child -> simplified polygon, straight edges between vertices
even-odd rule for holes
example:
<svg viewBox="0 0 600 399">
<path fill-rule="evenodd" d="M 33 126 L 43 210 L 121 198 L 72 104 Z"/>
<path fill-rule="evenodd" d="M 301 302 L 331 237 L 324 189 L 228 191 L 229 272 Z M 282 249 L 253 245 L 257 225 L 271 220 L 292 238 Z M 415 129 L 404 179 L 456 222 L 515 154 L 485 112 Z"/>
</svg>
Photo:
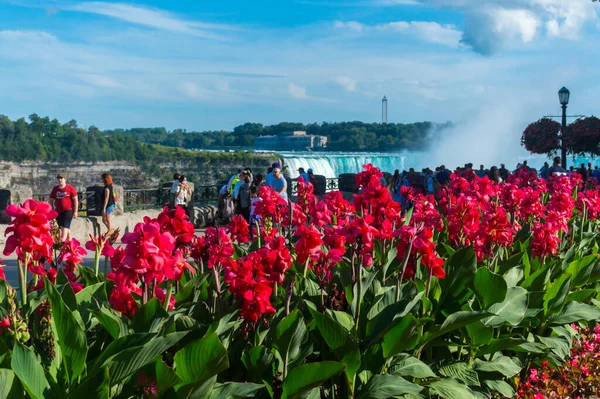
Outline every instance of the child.
<svg viewBox="0 0 600 399">
<path fill-rule="evenodd" d="M 250 188 L 250 201 L 251 205 L 250 214 L 250 224 L 249 228 L 251 241 L 253 240 L 254 234 L 254 228 L 256 227 L 257 223 L 260 224 L 260 216 L 255 215 L 256 204 L 262 200 L 258 195 L 258 189 L 255 185 Z"/>
</svg>

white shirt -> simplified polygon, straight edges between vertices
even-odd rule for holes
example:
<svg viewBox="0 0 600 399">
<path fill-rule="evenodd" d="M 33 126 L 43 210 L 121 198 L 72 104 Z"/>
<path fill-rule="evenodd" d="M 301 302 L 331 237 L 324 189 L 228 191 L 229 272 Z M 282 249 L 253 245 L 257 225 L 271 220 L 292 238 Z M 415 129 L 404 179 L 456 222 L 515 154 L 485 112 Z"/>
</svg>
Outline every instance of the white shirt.
<svg viewBox="0 0 600 399">
<path fill-rule="evenodd" d="M 186 205 L 187 203 L 187 197 L 188 193 L 187 189 L 182 189 L 176 197 L 175 200 L 175 205 Z"/>
<path fill-rule="evenodd" d="M 171 188 L 170 193 L 175 194 L 179 191 L 179 187 L 180 183 L 179 180 L 174 180 Z"/>
</svg>

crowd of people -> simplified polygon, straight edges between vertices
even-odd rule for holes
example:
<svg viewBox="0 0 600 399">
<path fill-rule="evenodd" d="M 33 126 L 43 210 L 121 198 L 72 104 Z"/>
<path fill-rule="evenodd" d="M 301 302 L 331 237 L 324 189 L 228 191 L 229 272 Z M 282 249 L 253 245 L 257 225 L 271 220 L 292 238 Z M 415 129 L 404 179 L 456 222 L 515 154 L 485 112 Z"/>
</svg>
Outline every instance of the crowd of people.
<svg viewBox="0 0 600 399">
<path fill-rule="evenodd" d="M 49 197 L 49 202 L 58 215 L 56 219 L 60 232 L 60 238 L 62 242 L 71 241 L 71 228 L 72 220 L 78 217 L 79 203 L 77 190 L 71 185 L 67 183 L 67 178 L 65 173 L 58 173 L 57 178 L 58 183 L 52 190 Z M 101 177 L 104 187 L 100 194 L 99 203 L 101 207 L 102 222 L 106 226 L 109 236 L 113 231 L 113 215 L 116 209 L 117 202 L 117 198 L 113 188 L 113 183 L 112 176 L 108 173 L 104 173 Z"/>
</svg>

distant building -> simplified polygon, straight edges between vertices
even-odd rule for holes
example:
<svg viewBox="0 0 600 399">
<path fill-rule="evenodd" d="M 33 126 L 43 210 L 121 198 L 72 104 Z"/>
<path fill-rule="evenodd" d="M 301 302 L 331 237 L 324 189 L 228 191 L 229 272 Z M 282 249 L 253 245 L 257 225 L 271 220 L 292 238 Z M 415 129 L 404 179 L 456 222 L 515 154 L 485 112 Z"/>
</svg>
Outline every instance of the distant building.
<svg viewBox="0 0 600 399">
<path fill-rule="evenodd" d="M 327 144 L 327 136 L 307 135 L 305 131 L 291 131 L 289 132 L 284 132 L 280 135 L 264 136 L 256 137 L 254 141 L 254 148 L 260 150 L 307 150 L 324 149 Z"/>
</svg>

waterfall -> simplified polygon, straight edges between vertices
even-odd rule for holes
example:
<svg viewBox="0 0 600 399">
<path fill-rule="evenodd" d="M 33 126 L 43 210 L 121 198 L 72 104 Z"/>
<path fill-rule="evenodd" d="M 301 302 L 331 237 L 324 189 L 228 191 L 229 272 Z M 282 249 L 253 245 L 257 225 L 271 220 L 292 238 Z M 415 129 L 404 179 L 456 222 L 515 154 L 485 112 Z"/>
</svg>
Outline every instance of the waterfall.
<svg viewBox="0 0 600 399">
<path fill-rule="evenodd" d="M 344 173 L 357 173 L 363 170 L 362 166 L 370 163 L 379 168 L 385 172 L 393 173 L 396 169 L 402 171 L 405 167 L 406 154 L 392 153 L 344 153 L 322 152 L 280 152 L 283 158 L 288 173 L 290 177 L 294 178 L 298 177 L 298 168 L 303 167 L 305 170 L 312 169 L 316 175 L 322 175 L 328 178 L 334 178 Z"/>
</svg>

